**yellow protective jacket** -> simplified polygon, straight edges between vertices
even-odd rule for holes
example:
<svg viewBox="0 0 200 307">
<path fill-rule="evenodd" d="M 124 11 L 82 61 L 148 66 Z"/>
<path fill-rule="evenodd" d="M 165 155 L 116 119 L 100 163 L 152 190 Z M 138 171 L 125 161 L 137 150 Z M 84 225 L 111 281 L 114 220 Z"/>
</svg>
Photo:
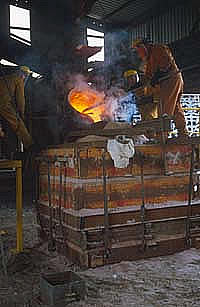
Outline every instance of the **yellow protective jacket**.
<svg viewBox="0 0 200 307">
<path fill-rule="evenodd" d="M 18 113 L 19 112 L 22 118 L 24 117 L 25 104 L 24 89 L 24 82 L 22 78 L 15 74 L 11 74 L 13 75 L 6 75 L 2 77 L 0 77 L 0 109 L 2 105 L 12 104 Z"/>
<path fill-rule="evenodd" d="M 24 88 L 24 82 L 22 78 L 15 74 L 7 75 L 0 78 L 0 117 L 4 118 L 10 125 L 12 129 L 16 134 L 19 140 L 23 143 L 25 148 L 27 149 L 33 144 L 33 140 L 26 127 L 23 120 L 24 114 L 25 105 Z"/>
</svg>

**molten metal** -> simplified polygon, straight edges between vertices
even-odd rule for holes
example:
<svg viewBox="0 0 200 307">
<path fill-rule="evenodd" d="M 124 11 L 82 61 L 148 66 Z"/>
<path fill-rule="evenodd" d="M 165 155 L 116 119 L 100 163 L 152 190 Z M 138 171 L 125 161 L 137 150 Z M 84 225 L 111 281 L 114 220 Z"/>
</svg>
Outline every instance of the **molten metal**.
<svg viewBox="0 0 200 307">
<path fill-rule="evenodd" d="M 87 115 L 92 118 L 95 122 L 101 121 L 103 118 L 105 113 L 104 94 L 100 93 L 97 92 L 91 89 L 88 88 L 83 90 L 75 89 L 71 90 L 68 97 L 69 102 L 72 107 L 79 112 L 83 114 Z"/>
</svg>

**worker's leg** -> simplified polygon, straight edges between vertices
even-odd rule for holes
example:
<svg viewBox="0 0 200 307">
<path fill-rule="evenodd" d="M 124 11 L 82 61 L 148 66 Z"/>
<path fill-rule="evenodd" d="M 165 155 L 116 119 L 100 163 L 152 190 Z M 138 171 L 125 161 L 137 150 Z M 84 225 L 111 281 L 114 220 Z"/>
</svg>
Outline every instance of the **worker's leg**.
<svg viewBox="0 0 200 307">
<path fill-rule="evenodd" d="M 174 116 L 174 118 L 175 124 L 179 134 L 186 134 L 186 123 L 183 110 L 181 106 L 180 101 L 183 90 L 183 81 L 181 76 L 177 75 L 175 75 L 175 76 L 163 82 L 162 81 L 160 94 L 161 104 L 162 114 L 166 113 L 170 116 Z M 159 113 L 161 112 L 160 110 Z"/>
<path fill-rule="evenodd" d="M 180 101 L 181 97 L 181 93 L 177 100 L 175 109 L 174 114 L 174 116 L 176 127 L 178 131 L 179 136 L 184 135 L 188 135 L 188 132 L 186 128 L 186 122 L 183 109 L 182 108 Z"/>
<path fill-rule="evenodd" d="M 142 121 L 149 120 L 151 120 L 158 117 L 158 115 L 157 104 L 150 102 L 145 104 L 141 104 L 138 106 L 139 112 L 140 112 Z M 156 135 L 155 133 L 151 131 L 147 131 L 145 134 L 147 138 L 151 139 L 156 137 Z"/>
<path fill-rule="evenodd" d="M 8 104 L 0 107 L 0 114 L 10 125 L 13 130 L 16 134 L 20 141 L 22 141 L 23 144 L 26 149 L 30 147 L 29 146 L 33 144 L 33 140 L 24 124 L 23 120 L 20 117 L 18 118 L 16 113 L 12 105 Z"/>
<path fill-rule="evenodd" d="M 139 105 L 139 111 L 141 115 L 141 119 L 144 120 L 151 120 L 155 118 L 157 118 L 158 114 L 157 113 L 157 105 L 154 103 L 150 103 L 152 102 L 148 103 L 147 103 L 143 105 Z"/>
</svg>

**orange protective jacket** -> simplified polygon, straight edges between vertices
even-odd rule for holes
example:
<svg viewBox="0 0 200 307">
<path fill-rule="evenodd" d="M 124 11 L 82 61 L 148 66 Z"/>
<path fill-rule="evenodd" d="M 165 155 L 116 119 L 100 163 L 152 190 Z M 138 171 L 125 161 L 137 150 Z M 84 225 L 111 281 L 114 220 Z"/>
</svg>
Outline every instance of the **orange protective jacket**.
<svg viewBox="0 0 200 307">
<path fill-rule="evenodd" d="M 178 72 L 178 68 L 175 62 L 175 60 L 168 46 L 159 44 L 149 44 L 147 47 L 148 53 L 148 57 L 147 62 L 145 66 L 145 74 L 146 78 L 150 80 L 154 75 L 158 71 L 165 73 L 170 77 L 160 83 L 159 96 L 160 96 L 159 115 L 166 113 L 170 116 L 174 116 L 176 127 L 180 132 L 184 132 L 186 129 L 186 124 L 183 110 L 180 103 L 181 96 L 183 92 L 183 81 L 182 76 L 180 72 Z"/>
</svg>

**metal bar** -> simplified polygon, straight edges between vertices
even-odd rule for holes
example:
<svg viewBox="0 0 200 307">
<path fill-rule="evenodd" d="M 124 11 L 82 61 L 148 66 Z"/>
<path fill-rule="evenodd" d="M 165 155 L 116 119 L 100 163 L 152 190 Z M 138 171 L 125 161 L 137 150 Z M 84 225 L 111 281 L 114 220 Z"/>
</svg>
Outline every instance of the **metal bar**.
<svg viewBox="0 0 200 307">
<path fill-rule="evenodd" d="M 44 227 L 42 223 L 40 210 L 39 207 L 40 191 L 40 183 L 39 166 L 38 161 L 36 161 L 35 168 L 35 202 L 34 200 L 35 204 L 36 212 L 37 216 L 37 220 L 41 228 L 42 236 L 42 237 L 46 237 L 46 235 Z"/>
<path fill-rule="evenodd" d="M 62 178 L 62 172 L 63 162 L 60 162 L 60 167 L 59 182 L 59 186 L 60 184 L 59 191 L 59 221 L 61 229 L 62 231 L 62 181 L 63 183 Z"/>
<path fill-rule="evenodd" d="M 182 109 L 187 111 L 188 110 L 200 111 L 200 108 L 198 107 L 189 107 L 191 108 L 187 107 L 189 108 L 184 108 Z"/>
<path fill-rule="evenodd" d="M 192 205 L 191 205 L 193 190 L 193 181 L 194 163 L 194 145 L 192 145 L 191 159 L 190 166 L 190 174 L 189 181 L 188 198 L 187 212 L 186 227 L 186 246 L 190 247 L 191 245 L 191 241 L 190 224 L 190 220 L 192 213 Z"/>
<path fill-rule="evenodd" d="M 163 114 L 163 109 L 162 102 L 160 99 L 159 103 L 160 103 L 161 120 L 161 138 L 162 154 L 162 158 L 164 163 L 163 168 L 163 174 L 166 175 L 167 175 L 167 165 L 166 154 L 166 150 L 165 146 L 166 140 L 167 138 L 165 137 L 166 133 L 164 127 L 164 117 L 162 116 Z"/>
<path fill-rule="evenodd" d="M 160 119 L 156 119 L 148 121 L 141 122 L 127 128 L 107 129 L 94 129 L 94 128 L 75 131 L 73 131 L 67 136 L 85 136 L 90 134 L 102 136 L 114 136 L 122 134 L 124 135 L 131 136 L 137 135 L 145 132 L 152 129 L 154 131 L 160 132 L 161 130 L 161 123 L 163 119 L 164 129 L 164 131 L 170 131 L 171 127 L 171 118 L 167 117 L 169 118 Z"/>
<path fill-rule="evenodd" d="M 1 160 L 0 163 L 0 169 L 14 169 L 22 167 L 22 162 L 19 160 Z"/>
<path fill-rule="evenodd" d="M 50 173 L 51 167 L 49 159 L 47 162 L 48 172 L 48 193 L 49 209 L 49 217 L 50 215 L 49 222 L 49 237 L 48 250 L 51 251 L 55 250 L 54 246 L 53 229 L 53 218 L 52 205 L 51 188 L 51 178 Z"/>
<path fill-rule="evenodd" d="M 19 39 L 23 42 L 31 44 L 31 41 L 28 40 L 23 38 L 24 37 L 21 37 L 12 33 L 10 33 L 10 36 L 15 38 L 18 39 Z"/>
<path fill-rule="evenodd" d="M 10 30 L 14 29 L 25 30 L 30 30 L 30 27 L 22 27 L 10 26 Z M 11 34 L 12 34 L 12 33 L 11 32 Z"/>
<path fill-rule="evenodd" d="M 186 67 L 183 68 L 173 72 L 173 71 L 165 76 L 159 78 L 157 83 L 159 84 L 159 83 L 168 79 L 173 76 L 175 76 L 180 73 L 183 72 L 190 70 L 191 70 L 195 69 L 199 67 L 200 69 L 200 65 L 198 64 L 194 64 L 196 65 L 193 65 Z M 151 80 L 148 80 L 145 85 L 144 83 L 143 85 L 138 87 L 137 89 L 136 87 L 137 90 L 142 89 L 146 86 L 147 86 L 151 85 Z M 143 99 L 142 95 L 141 97 L 136 97 L 139 99 Z"/>
<path fill-rule="evenodd" d="M 102 39 L 104 39 L 104 36 L 92 35 L 87 35 L 87 37 L 97 38 Z"/>
<path fill-rule="evenodd" d="M 67 180 L 66 176 L 67 178 L 67 164 L 66 166 L 67 162 L 66 160 L 64 163 L 64 197 L 63 195 L 64 199 L 64 208 L 66 209 L 67 194 L 66 191 L 67 185 L 66 184 Z"/>
<path fill-rule="evenodd" d="M 16 204 L 17 222 L 17 252 L 19 253 L 23 251 L 23 221 L 22 196 L 22 162 L 20 167 L 19 165 L 16 169 Z"/>
<path fill-rule="evenodd" d="M 19 253 L 23 251 L 23 222 L 22 195 L 22 161 L 18 160 L 12 160 L 10 161 L 0 161 L 0 168 L 3 169 L 15 169 L 16 171 L 16 215 L 17 213 L 16 222 L 16 233 L 17 231 L 16 240 L 16 252 Z"/>
<path fill-rule="evenodd" d="M 103 150 L 102 158 L 103 176 L 103 184 L 104 202 L 104 238 L 105 252 L 106 258 L 108 258 L 110 253 L 109 248 L 109 220 L 108 203 L 107 187 L 106 172 L 105 159 L 106 149 Z"/>
<path fill-rule="evenodd" d="M 142 202 L 140 211 L 141 213 L 142 232 L 142 251 L 145 251 L 146 246 L 145 237 L 145 197 L 144 180 L 144 174 L 143 161 L 141 153 L 140 156 L 140 162 L 141 178 L 141 194 Z"/>
<path fill-rule="evenodd" d="M 4 244 L 4 238 L 3 240 L 4 233 L 2 233 L 2 235 L 0 231 L 0 247 L 2 261 L 3 271 L 5 276 L 7 277 L 8 274 L 6 260 L 6 256 Z"/>
<path fill-rule="evenodd" d="M 188 139 L 183 140 L 175 139 L 169 139 L 167 140 L 167 144 L 177 144 L 181 145 L 179 144 L 191 145 L 200 144 L 200 138 L 199 136 L 197 137 L 191 137 Z"/>
</svg>

